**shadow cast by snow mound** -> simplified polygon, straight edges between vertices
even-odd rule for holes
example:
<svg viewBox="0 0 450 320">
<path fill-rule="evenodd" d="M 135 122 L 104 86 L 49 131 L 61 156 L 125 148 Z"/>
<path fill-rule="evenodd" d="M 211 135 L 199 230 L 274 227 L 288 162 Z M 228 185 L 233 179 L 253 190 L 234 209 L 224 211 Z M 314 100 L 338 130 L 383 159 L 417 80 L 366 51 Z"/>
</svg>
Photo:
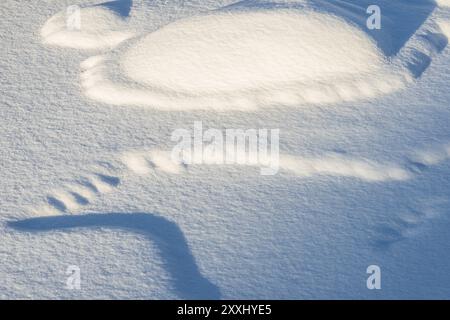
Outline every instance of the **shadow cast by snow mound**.
<svg viewBox="0 0 450 320">
<path fill-rule="evenodd" d="M 218 287 L 212 283 L 202 275 L 188 246 L 185 236 L 181 230 L 175 223 L 164 218 L 156 215 L 145 213 L 109 213 L 107 214 L 92 214 L 69 216 L 57 216 L 41 217 L 9 222 L 8 225 L 15 229 L 30 232 L 40 232 L 55 231 L 67 229 L 84 228 L 109 228 L 129 230 L 136 233 L 145 235 L 151 241 L 156 244 L 167 271 L 170 275 L 173 282 L 173 286 L 180 298 L 185 299 L 220 299 L 221 295 Z"/>
<path fill-rule="evenodd" d="M 130 14 L 131 9 L 133 0 L 116 0 L 114 1 L 110 1 L 103 3 L 101 3 L 94 6 L 96 6 L 105 7 L 111 10 L 112 10 L 118 14 L 123 17 L 128 17 Z"/>
</svg>

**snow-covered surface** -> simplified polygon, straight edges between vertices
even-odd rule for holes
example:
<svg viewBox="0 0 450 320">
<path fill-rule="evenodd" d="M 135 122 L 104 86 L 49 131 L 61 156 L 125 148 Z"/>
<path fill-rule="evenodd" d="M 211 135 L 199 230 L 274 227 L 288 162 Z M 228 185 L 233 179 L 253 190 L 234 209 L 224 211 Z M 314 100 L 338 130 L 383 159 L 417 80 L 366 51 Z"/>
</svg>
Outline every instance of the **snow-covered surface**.
<svg viewBox="0 0 450 320">
<path fill-rule="evenodd" d="M 74 1 L 69 4 L 82 4 L 80 31 L 65 29 L 66 0 L 24 1 L 1 1 L 0 96 L 1 159 L 0 204 L 0 298 L 329 298 L 448 298 L 450 294 L 450 206 L 449 202 L 450 180 L 450 50 L 446 45 L 450 30 L 449 1 L 408 0 L 282 1 L 163 1 L 120 1 L 112 5 L 90 6 L 99 2 Z M 171 132 L 180 128 L 191 130 L 195 121 L 202 121 L 204 128 L 280 128 L 280 171 L 275 176 L 260 175 L 258 166 L 218 165 L 213 161 L 185 166 L 170 162 Z M 377 32 L 364 29 L 367 5 L 378 4 L 382 8 L 383 28 Z M 382 290 L 366 289 L 366 268 L 373 263 L 382 269 Z M 74 264 L 81 268 L 81 290 L 66 290 L 66 268 Z"/>
</svg>

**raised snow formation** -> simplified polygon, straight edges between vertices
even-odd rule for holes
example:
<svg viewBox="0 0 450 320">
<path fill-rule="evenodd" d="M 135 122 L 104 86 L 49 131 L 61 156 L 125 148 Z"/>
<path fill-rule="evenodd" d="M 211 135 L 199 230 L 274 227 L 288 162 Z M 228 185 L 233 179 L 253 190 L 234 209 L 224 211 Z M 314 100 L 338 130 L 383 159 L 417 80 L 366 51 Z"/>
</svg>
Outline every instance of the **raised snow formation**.
<svg viewBox="0 0 450 320">
<path fill-rule="evenodd" d="M 67 9 L 56 14 L 47 21 L 41 29 L 41 35 L 44 44 L 77 49 L 102 49 L 113 48 L 123 41 L 135 36 L 135 32 L 127 29 L 127 25 L 125 19 L 115 11 L 103 6 L 95 6 L 83 8 L 82 9 L 76 6 L 70 6 Z"/>
<path fill-rule="evenodd" d="M 152 32 L 140 35 L 132 21 L 142 8 L 129 17 L 104 5 L 81 8 L 81 30 L 67 30 L 67 15 L 57 14 L 46 23 L 41 32 L 45 43 L 83 49 L 120 46 L 106 54 L 92 57 L 82 63 L 81 85 L 86 97 L 108 104 L 148 107 L 164 110 L 187 110 L 200 109 L 226 111 L 231 110 L 246 111 L 268 106 L 298 106 L 335 103 L 375 98 L 401 89 L 421 76 L 430 65 L 433 57 L 447 46 L 448 24 L 436 22 L 432 14 L 436 8 L 448 6 L 448 0 L 394 1 L 380 0 L 374 1 L 383 8 L 383 29 L 370 31 L 366 25 L 368 0 L 344 0 L 337 2 L 316 0 L 278 1 L 247 0 L 223 8 L 169 23 Z"/>
<path fill-rule="evenodd" d="M 304 12 L 293 10 L 272 10 L 265 11 L 226 13 L 216 13 L 177 21 L 147 35 L 113 60 L 95 57 L 83 64 L 86 70 L 82 77 L 82 85 L 87 96 L 108 104 L 146 106 L 167 110 L 206 109 L 227 110 L 231 109 L 250 110 L 260 106 L 277 104 L 296 105 L 303 103 L 329 103 L 371 97 L 397 90 L 411 80 L 409 73 L 391 65 L 370 37 L 356 27 L 337 17 L 314 12 Z M 109 73 L 113 70 L 123 73 L 129 83 L 115 83 Z"/>
</svg>

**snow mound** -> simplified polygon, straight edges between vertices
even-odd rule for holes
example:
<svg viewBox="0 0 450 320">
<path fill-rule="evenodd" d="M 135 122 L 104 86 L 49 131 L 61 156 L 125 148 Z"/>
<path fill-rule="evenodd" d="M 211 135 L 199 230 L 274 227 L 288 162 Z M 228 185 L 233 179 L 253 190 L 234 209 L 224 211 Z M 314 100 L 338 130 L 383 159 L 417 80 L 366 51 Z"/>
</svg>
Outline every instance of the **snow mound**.
<svg viewBox="0 0 450 320">
<path fill-rule="evenodd" d="M 355 159 L 331 154 L 316 158 L 312 158 L 297 156 L 286 154 L 281 154 L 278 159 L 268 156 L 262 158 L 256 154 L 248 153 L 228 155 L 229 150 L 224 150 L 225 153 L 218 157 L 208 154 L 198 154 L 184 155 L 182 160 L 188 160 L 189 165 L 184 162 L 180 159 L 175 159 L 171 157 L 170 152 L 158 150 L 141 151 L 127 152 L 122 156 L 122 160 L 126 167 L 136 174 L 143 175 L 148 174 L 156 169 L 162 172 L 177 174 L 185 172 L 185 169 L 192 165 L 219 166 L 250 166 L 264 168 L 274 167 L 274 174 L 278 173 L 278 168 L 291 174 L 298 177 L 308 177 L 316 175 L 339 176 L 360 179 L 367 182 L 396 181 L 409 180 L 412 176 L 408 170 L 396 164 L 383 164 L 363 159 Z M 223 155 L 225 159 L 234 157 L 244 159 L 242 163 L 225 164 L 221 161 Z"/>
<path fill-rule="evenodd" d="M 234 167 L 238 170 L 244 170 L 248 167 L 254 167 L 259 168 L 262 175 L 276 175 L 279 171 L 300 179 L 316 176 L 343 177 L 357 179 L 370 183 L 394 181 L 404 181 L 414 178 L 411 169 L 394 163 L 380 163 L 376 161 L 360 158 L 349 157 L 336 154 L 325 154 L 319 157 L 306 157 L 283 153 L 278 156 L 274 154 L 268 154 L 264 155 L 244 150 L 232 150 L 226 149 L 219 153 L 197 152 L 174 155 L 173 150 L 151 149 L 125 151 L 118 159 L 120 163 L 124 165 L 121 170 L 110 162 L 107 167 L 94 167 L 89 175 L 79 177 L 71 183 L 49 191 L 44 204 L 29 210 L 33 215 L 54 215 L 80 212 L 88 205 L 94 203 L 101 195 L 116 191 L 124 178 L 134 174 L 141 176 L 153 174 L 176 175 L 189 174 L 191 167 L 217 167 L 221 172 L 228 167 Z M 416 159 L 412 159 L 410 163 L 415 163 L 418 167 L 433 165 L 446 160 L 450 157 L 450 146 L 446 145 L 435 150 L 427 150 L 417 154 Z M 236 159 L 230 163 L 225 163 L 223 159 Z"/>
<path fill-rule="evenodd" d="M 175 90 L 186 94 L 194 92 L 199 93 L 231 92 L 237 90 L 252 90 L 264 87 L 272 88 L 282 82 L 289 83 L 319 81 L 327 82 L 347 76 L 357 76 L 365 73 L 376 72 L 383 64 L 383 58 L 376 46 L 363 32 L 334 17 L 312 12 L 274 11 L 276 12 L 251 12 L 228 15 L 214 14 L 175 22 L 143 38 L 140 42 L 125 53 L 122 61 L 125 74 L 135 81 L 154 87 L 160 87 L 166 90 Z"/>
<path fill-rule="evenodd" d="M 100 49 L 111 48 L 125 40 L 134 36 L 134 33 L 126 30 L 126 24 L 123 18 L 112 10 L 101 6 L 96 6 L 81 8 L 76 6 L 72 6 L 56 14 L 45 23 L 41 30 L 41 34 L 44 44 L 80 49 Z"/>
<path fill-rule="evenodd" d="M 400 181 L 409 179 L 411 176 L 406 170 L 398 166 L 373 163 L 363 160 L 350 159 L 333 155 L 328 156 L 316 159 L 301 158 L 288 155 L 285 155 L 280 158 L 280 166 L 284 169 L 292 172 L 298 176 L 311 176 L 315 174 L 323 174 L 335 176 L 354 177 L 370 182 L 387 181 Z"/>
<path fill-rule="evenodd" d="M 440 27 L 443 33 L 444 34 L 445 34 L 447 38 L 450 36 L 450 22 L 448 21 L 440 21 L 439 23 L 439 27 Z"/>
<path fill-rule="evenodd" d="M 336 16 L 308 10 L 277 9 L 279 10 L 219 12 L 177 21 L 143 37 L 112 58 L 91 58 L 81 65 L 86 71 L 82 76 L 82 85 L 87 96 L 108 104 L 147 106 L 163 109 L 183 109 L 252 110 L 259 106 L 279 104 L 286 105 L 297 105 L 303 103 L 329 103 L 367 98 L 394 91 L 406 85 L 410 77 L 409 72 L 392 67 L 371 37 L 357 27 Z M 113 81 L 117 74 L 122 74 L 122 83 Z"/>
<path fill-rule="evenodd" d="M 446 7 L 450 7 L 450 0 L 436 0 L 436 2 L 439 6 Z"/>
</svg>

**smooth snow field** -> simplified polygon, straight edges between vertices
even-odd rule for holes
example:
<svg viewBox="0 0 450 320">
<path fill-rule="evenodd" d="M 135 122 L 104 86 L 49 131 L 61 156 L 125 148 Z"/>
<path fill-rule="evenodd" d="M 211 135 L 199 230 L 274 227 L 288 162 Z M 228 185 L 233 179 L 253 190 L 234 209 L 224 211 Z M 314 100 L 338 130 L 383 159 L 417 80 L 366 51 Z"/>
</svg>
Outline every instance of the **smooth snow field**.
<svg viewBox="0 0 450 320">
<path fill-rule="evenodd" d="M 119 0 L 110 2 L 79 0 L 3 0 L 0 4 L 0 133 L 0 299 L 446 299 L 450 298 L 450 107 L 450 0 L 174 0 Z M 279 157 L 274 161 L 249 150 L 247 163 L 226 163 L 208 148 L 197 149 L 177 163 L 173 158 L 174 133 L 194 131 L 200 121 L 204 132 L 223 132 L 227 129 L 279 129 Z M 381 289 L 369 289 L 367 268 L 373 264 L 381 269 Z M 369 7 L 375 5 L 381 9 L 381 29 L 368 28 Z M 70 287 L 74 269 L 79 271 L 79 287 Z M 236 155 L 227 148 L 223 155 L 227 159 Z"/>
</svg>

